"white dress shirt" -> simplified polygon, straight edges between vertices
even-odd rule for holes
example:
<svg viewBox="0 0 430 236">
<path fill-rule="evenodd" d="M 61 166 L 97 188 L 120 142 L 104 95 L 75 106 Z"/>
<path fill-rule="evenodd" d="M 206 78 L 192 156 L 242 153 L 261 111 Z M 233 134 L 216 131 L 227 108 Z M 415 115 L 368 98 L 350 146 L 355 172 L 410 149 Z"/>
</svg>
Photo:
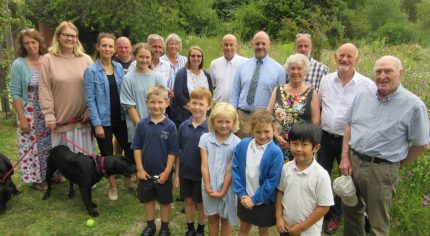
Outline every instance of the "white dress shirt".
<svg viewBox="0 0 430 236">
<path fill-rule="evenodd" d="M 322 108 L 321 119 L 321 128 L 329 133 L 343 136 L 346 123 L 344 119 L 344 115 L 352 103 L 359 90 L 369 86 L 374 85 L 374 82 L 370 79 L 355 71 L 352 79 L 344 87 L 338 76 L 337 71 L 324 76 L 321 81 L 318 93 Z"/>
<path fill-rule="evenodd" d="M 223 56 L 216 59 L 211 62 L 210 67 L 210 73 L 212 84 L 215 88 L 214 93 L 214 101 L 218 103 L 219 102 L 229 102 L 231 91 L 233 84 L 237 67 L 249 59 L 235 54 L 235 56 L 229 61 Z"/>
</svg>

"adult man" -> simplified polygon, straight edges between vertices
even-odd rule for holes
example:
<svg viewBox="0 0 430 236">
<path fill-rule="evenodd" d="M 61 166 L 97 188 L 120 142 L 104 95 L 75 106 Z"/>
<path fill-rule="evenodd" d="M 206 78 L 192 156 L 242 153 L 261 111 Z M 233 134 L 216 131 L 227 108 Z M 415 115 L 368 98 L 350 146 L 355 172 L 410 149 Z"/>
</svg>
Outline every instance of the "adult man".
<svg viewBox="0 0 430 236">
<path fill-rule="evenodd" d="M 309 87 L 311 87 L 318 91 L 319 90 L 320 82 L 321 78 L 329 73 L 327 66 L 317 61 L 311 57 L 312 47 L 311 35 L 306 33 L 300 33 L 296 35 L 295 46 L 295 52 L 303 54 L 309 58 L 310 62 L 310 69 L 306 77 L 305 81 Z"/>
<path fill-rule="evenodd" d="M 130 65 L 134 60 L 132 56 L 131 55 L 132 48 L 130 40 L 126 37 L 122 36 L 123 37 L 119 37 L 116 41 L 116 55 L 114 59 L 113 60 L 121 64 L 123 68 L 124 73 L 125 75 L 128 71 Z"/>
<path fill-rule="evenodd" d="M 221 45 L 223 56 L 216 59 L 211 62 L 210 67 L 210 75 L 212 80 L 212 84 L 215 88 L 214 94 L 214 98 L 215 102 L 229 102 L 235 74 L 238 66 L 247 61 L 249 59 L 242 56 L 236 54 L 237 48 L 237 40 L 235 36 L 231 34 L 226 34 L 222 40 Z"/>
<path fill-rule="evenodd" d="M 271 45 L 269 36 L 266 32 L 260 31 L 253 36 L 252 45 L 255 56 L 238 67 L 233 84 L 230 99 L 230 104 L 237 108 L 240 122 L 240 130 L 238 134 L 241 137 L 250 136 L 250 131 L 248 126 L 248 122 L 251 112 L 257 109 L 266 109 L 273 90 L 276 86 L 286 83 L 285 69 L 280 64 L 268 56 L 268 53 Z"/>
<path fill-rule="evenodd" d="M 167 89 L 167 83 L 169 76 L 170 72 L 170 68 L 169 63 L 163 60 L 159 60 L 164 51 L 164 41 L 163 37 L 157 34 L 150 34 L 147 38 L 147 42 L 149 46 L 152 53 L 152 60 L 153 70 L 158 73 L 163 77 L 164 81 L 164 85 Z M 136 67 L 136 62 L 133 62 L 130 66 L 129 71 L 134 70 Z"/>
<path fill-rule="evenodd" d="M 320 99 L 320 103 L 322 107 L 321 120 L 322 135 L 321 142 L 321 148 L 318 154 L 317 160 L 328 172 L 331 176 L 334 159 L 339 165 L 340 161 L 342 148 L 342 140 L 346 123 L 343 119 L 345 113 L 351 105 L 358 91 L 369 86 L 374 86 L 373 81 L 357 72 L 355 67 L 359 60 L 357 47 L 350 43 L 346 43 L 339 48 L 334 56 L 334 59 L 337 65 L 337 71 L 322 77 L 318 94 Z M 335 205 L 331 207 L 328 213 L 325 217 L 325 225 L 324 229 L 326 233 L 332 234 L 336 232 L 340 221 L 340 217 L 342 213 L 341 206 L 341 201 L 339 197 L 335 195 Z"/>
<path fill-rule="evenodd" d="M 352 175 L 354 183 L 357 189 L 358 204 L 353 207 L 342 204 L 345 219 L 344 228 L 344 235 L 365 235 L 364 228 L 364 208 L 367 207 L 370 226 L 370 235 L 389 235 L 389 208 L 397 186 L 399 168 L 415 160 L 429 148 L 429 124 L 427 110 L 424 103 L 414 94 L 402 87 L 400 80 L 403 73 L 402 65 L 399 59 L 393 56 L 384 56 L 376 61 L 374 69 L 375 81 L 376 86 L 371 87 L 361 90 L 357 95 L 352 105 L 345 115 L 347 124 L 344 134 L 342 157 L 340 168 L 343 175 Z"/>
</svg>

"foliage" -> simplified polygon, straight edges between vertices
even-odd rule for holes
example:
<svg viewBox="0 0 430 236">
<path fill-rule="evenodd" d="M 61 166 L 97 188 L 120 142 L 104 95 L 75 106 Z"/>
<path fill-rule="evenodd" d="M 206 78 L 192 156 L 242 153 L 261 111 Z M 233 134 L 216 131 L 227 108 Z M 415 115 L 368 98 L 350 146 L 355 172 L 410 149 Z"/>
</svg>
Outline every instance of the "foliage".
<svg viewBox="0 0 430 236">
<path fill-rule="evenodd" d="M 388 23 L 379 28 L 375 34 L 375 37 L 381 39 L 385 39 L 387 44 L 395 44 L 395 45 L 411 43 L 415 40 L 416 36 L 415 35 L 415 31 L 411 28 L 411 24 L 404 23 L 400 22 L 401 23 L 396 23 L 392 22 L 394 23 Z"/>
</svg>

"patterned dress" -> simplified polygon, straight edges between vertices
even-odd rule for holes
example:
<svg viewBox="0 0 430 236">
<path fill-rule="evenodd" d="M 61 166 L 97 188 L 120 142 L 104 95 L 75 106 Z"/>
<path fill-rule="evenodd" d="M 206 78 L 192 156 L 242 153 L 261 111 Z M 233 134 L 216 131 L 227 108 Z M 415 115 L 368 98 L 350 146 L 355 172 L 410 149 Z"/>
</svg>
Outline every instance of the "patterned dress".
<svg viewBox="0 0 430 236">
<path fill-rule="evenodd" d="M 22 133 L 20 128 L 19 119 L 17 119 L 18 127 L 17 131 L 18 137 L 19 158 L 24 155 L 44 129 L 45 127 L 44 116 L 41 111 L 39 103 L 39 71 L 33 71 L 32 75 L 29 81 L 28 88 L 28 98 L 26 103 L 23 108 L 25 116 L 30 126 L 30 131 L 28 134 Z M 37 141 L 37 142 L 20 163 L 20 174 L 21 178 L 24 183 L 40 183 L 45 181 L 47 162 L 47 158 L 49 154 L 49 150 L 51 149 L 51 133 L 48 128 Z"/>
<path fill-rule="evenodd" d="M 276 99 L 274 107 L 274 117 L 278 124 L 278 131 L 281 136 L 288 142 L 288 133 L 294 123 L 301 120 L 311 121 L 311 108 L 310 106 L 313 95 L 313 89 L 309 87 L 306 91 L 299 95 L 288 95 L 285 90 L 285 86 L 283 85 L 277 88 L 276 95 Z M 284 161 L 288 161 L 293 159 L 292 155 L 287 149 L 281 148 L 284 154 Z"/>
</svg>

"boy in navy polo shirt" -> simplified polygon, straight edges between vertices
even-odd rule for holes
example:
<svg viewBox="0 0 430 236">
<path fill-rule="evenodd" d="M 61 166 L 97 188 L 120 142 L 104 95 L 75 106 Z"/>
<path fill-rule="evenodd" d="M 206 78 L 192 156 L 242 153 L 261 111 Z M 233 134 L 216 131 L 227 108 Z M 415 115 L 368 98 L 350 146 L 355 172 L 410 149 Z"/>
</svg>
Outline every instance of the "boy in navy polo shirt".
<svg viewBox="0 0 430 236">
<path fill-rule="evenodd" d="M 138 199 L 143 203 L 147 221 L 147 225 L 141 235 L 146 236 L 150 236 L 154 235 L 156 231 L 155 218 L 155 200 L 159 201 L 160 207 L 161 228 L 159 234 L 161 236 L 170 236 L 171 234 L 168 226 L 169 222 L 171 204 L 173 200 L 172 191 L 172 180 L 171 171 L 175 160 L 175 156 L 179 154 L 178 140 L 176 128 L 175 124 L 165 116 L 165 110 L 169 103 L 168 92 L 164 86 L 153 86 L 148 92 L 146 102 L 150 112 L 149 116 L 143 119 L 138 123 L 131 148 L 134 150 L 134 156 L 138 172 L 137 175 L 140 180 L 138 187 Z"/>
<path fill-rule="evenodd" d="M 192 116 L 181 124 L 178 129 L 179 144 L 181 152 L 180 156 L 176 161 L 176 170 L 177 168 L 175 179 L 175 187 L 180 187 L 180 196 L 184 199 L 185 211 L 187 222 L 187 229 L 186 236 L 204 236 L 205 218 L 202 200 L 202 192 L 201 181 L 202 177 L 201 170 L 201 161 L 199 144 L 200 136 L 204 133 L 208 133 L 208 126 L 206 118 L 207 112 L 209 110 L 212 99 L 212 93 L 206 88 L 200 87 L 193 90 L 190 96 L 190 111 Z M 195 231 L 194 222 L 194 215 L 195 205 L 198 210 L 198 224 L 197 231 Z"/>
</svg>

